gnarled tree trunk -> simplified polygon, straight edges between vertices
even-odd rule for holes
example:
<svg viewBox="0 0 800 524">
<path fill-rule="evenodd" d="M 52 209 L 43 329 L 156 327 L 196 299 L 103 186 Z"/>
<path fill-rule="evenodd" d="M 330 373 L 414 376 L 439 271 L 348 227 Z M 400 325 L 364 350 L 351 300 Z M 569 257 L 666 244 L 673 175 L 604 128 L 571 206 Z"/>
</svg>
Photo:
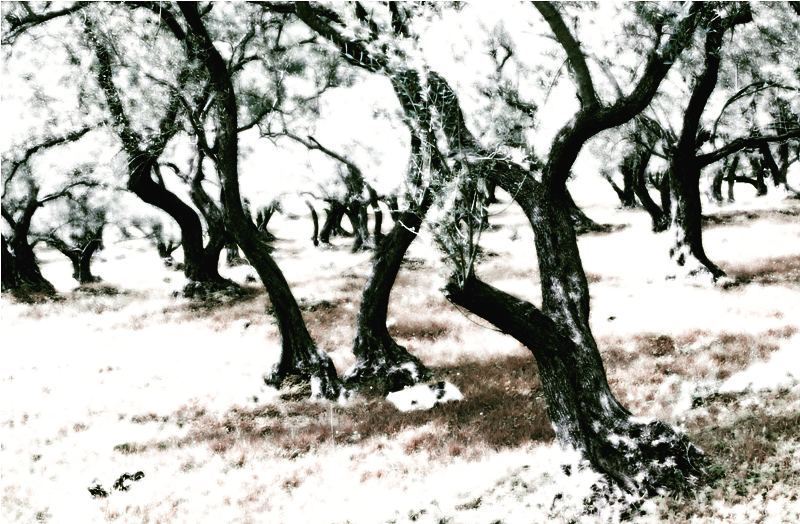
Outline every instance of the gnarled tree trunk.
<svg viewBox="0 0 800 524">
<path fill-rule="evenodd" d="M 542 305 L 541 309 L 486 284 L 472 274 L 462 286 L 450 281 L 446 289 L 447 299 L 490 322 L 528 347 L 535 356 L 550 418 L 560 442 L 579 450 L 597 469 L 629 491 L 652 493 L 660 486 L 681 489 L 703 475 L 703 454 L 684 437 L 664 423 L 639 421 L 621 405 L 610 390 L 601 358 L 589 324 L 589 293 L 569 212 L 568 196 L 564 193 L 549 195 L 543 188 L 530 187 L 517 193 L 516 200 L 525 212 L 533 229 L 541 279 Z M 519 181 L 507 176 L 505 183 L 513 189 Z"/>
<path fill-rule="evenodd" d="M 345 375 L 347 385 L 355 385 L 362 389 L 371 388 L 383 394 L 411 385 L 427 378 L 430 374 L 418 358 L 412 355 L 395 341 L 388 332 L 387 321 L 389 298 L 406 252 L 418 233 L 430 202 L 417 212 L 407 211 L 399 216 L 392 229 L 374 251 L 372 272 L 363 292 L 356 327 L 357 331 L 353 347 L 356 363 Z"/>
</svg>

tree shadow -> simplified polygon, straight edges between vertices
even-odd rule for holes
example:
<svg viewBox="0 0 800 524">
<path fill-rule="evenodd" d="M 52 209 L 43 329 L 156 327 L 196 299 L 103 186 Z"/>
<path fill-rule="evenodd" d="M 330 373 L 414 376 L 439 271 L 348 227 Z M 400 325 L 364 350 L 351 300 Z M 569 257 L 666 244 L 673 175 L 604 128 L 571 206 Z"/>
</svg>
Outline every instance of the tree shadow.
<svg viewBox="0 0 800 524">
<path fill-rule="evenodd" d="M 164 450 L 183 447 L 201 442 L 206 443 L 212 451 L 221 453 L 240 443 L 271 449 L 280 456 L 292 458 L 311 452 L 317 447 L 332 443 L 339 445 L 360 444 L 370 439 L 399 439 L 406 454 L 422 452 L 440 456 L 469 456 L 473 453 L 481 453 L 487 447 L 493 449 L 513 448 L 534 441 L 551 441 L 555 436 L 548 418 L 535 363 L 531 357 L 514 356 L 498 359 L 465 362 L 433 369 L 438 379 L 451 381 L 459 387 L 464 395 L 464 400 L 437 405 L 428 411 L 400 412 L 382 398 L 360 399 L 347 406 L 303 401 L 274 403 L 232 408 L 220 416 L 210 414 L 201 408 L 186 408 L 166 416 L 147 414 L 131 418 L 131 422 L 171 424 L 188 429 L 180 438 L 138 443 L 128 442 L 117 445 L 117 450 L 123 453 L 140 453 L 151 449 Z"/>
</svg>

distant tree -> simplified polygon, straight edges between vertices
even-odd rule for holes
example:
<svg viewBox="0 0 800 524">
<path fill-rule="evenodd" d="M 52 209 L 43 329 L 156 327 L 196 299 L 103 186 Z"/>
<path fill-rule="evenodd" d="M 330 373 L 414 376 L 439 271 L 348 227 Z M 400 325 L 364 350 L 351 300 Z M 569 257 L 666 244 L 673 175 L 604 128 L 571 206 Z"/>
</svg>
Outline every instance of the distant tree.
<svg viewBox="0 0 800 524">
<path fill-rule="evenodd" d="M 73 277 L 81 284 L 88 284 L 101 281 L 92 273 L 91 264 L 93 255 L 103 248 L 103 233 L 107 225 L 107 210 L 104 205 L 96 203 L 98 196 L 89 191 L 84 191 L 79 194 L 75 194 L 64 200 L 62 205 L 51 220 L 55 221 L 55 226 L 41 233 L 36 234 L 35 238 L 57 250 L 69 259 L 73 267 Z"/>
<path fill-rule="evenodd" d="M 706 106 L 718 82 L 723 53 L 724 35 L 738 26 L 752 22 L 753 18 L 749 3 L 732 3 L 715 9 L 703 22 L 705 37 L 702 68 L 694 78 L 690 97 L 683 115 L 682 127 L 674 147 L 670 148 L 668 173 L 674 202 L 671 215 L 671 228 L 675 238 L 669 254 L 677 265 L 685 268 L 689 275 L 707 274 L 715 281 L 726 273 L 710 260 L 705 251 L 702 238 L 702 215 L 699 183 L 702 170 L 710 165 L 744 149 L 759 147 L 770 142 L 780 142 L 800 136 L 800 128 L 783 130 L 777 134 L 764 135 L 759 132 L 732 140 L 723 146 L 706 153 L 701 153 L 701 147 L 712 139 L 716 130 L 710 131 L 702 128 L 701 119 Z M 742 178 L 738 179 L 752 182 L 759 194 L 765 194 L 764 171 L 759 159 L 753 156 L 751 162 L 754 177 L 749 180 Z M 733 98 L 740 97 L 747 87 L 738 92 Z"/>
<path fill-rule="evenodd" d="M 3 180 L 2 215 L 10 233 L 8 237 L 3 235 L 2 263 L 3 267 L 3 290 L 25 293 L 55 294 L 55 288 L 42 274 L 33 248 L 37 240 L 31 237 L 32 221 L 36 212 L 48 203 L 61 199 L 70 198 L 75 188 L 96 185 L 95 181 L 85 176 L 81 170 L 74 171 L 57 189 L 43 195 L 37 178 L 32 171 L 30 162 L 35 155 L 49 149 L 80 140 L 96 126 L 86 126 L 63 134 L 49 136 L 28 147 L 12 148 L 3 155 L 2 172 Z"/>
</svg>

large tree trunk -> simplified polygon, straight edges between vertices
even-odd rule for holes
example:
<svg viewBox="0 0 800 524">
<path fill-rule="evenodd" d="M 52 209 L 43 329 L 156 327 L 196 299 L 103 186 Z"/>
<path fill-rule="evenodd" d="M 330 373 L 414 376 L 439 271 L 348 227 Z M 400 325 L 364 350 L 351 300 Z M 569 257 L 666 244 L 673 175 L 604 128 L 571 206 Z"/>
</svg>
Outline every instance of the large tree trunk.
<svg viewBox="0 0 800 524">
<path fill-rule="evenodd" d="M 316 397 L 337 398 L 341 390 L 340 383 L 331 359 L 323 352 L 318 350 L 308 331 L 299 307 L 282 272 L 270 255 L 270 248 L 243 209 L 238 176 L 238 110 L 235 92 L 226 63 L 217 50 L 200 17 L 196 3 L 187 2 L 179 5 L 192 32 L 199 40 L 202 51 L 201 57 L 208 71 L 210 80 L 217 97 L 214 114 L 216 127 L 218 149 L 216 161 L 223 188 L 222 195 L 226 221 L 229 230 L 260 277 L 268 293 L 272 312 L 276 316 L 281 337 L 282 349 L 279 361 L 265 380 L 269 384 L 279 387 L 298 380 L 303 386 L 310 387 L 311 395 Z"/>
<path fill-rule="evenodd" d="M 427 378 L 430 374 L 418 358 L 412 355 L 392 338 L 387 329 L 387 316 L 390 294 L 401 266 L 402 261 L 410 245 L 416 237 L 430 202 L 416 212 L 408 211 L 401 214 L 391 230 L 376 248 L 373 257 L 372 273 L 363 292 L 357 323 L 357 330 L 353 347 L 356 363 L 345 375 L 346 383 L 363 389 L 370 388 L 382 394 L 397 390 Z"/>
<path fill-rule="evenodd" d="M 569 212 L 569 199 L 565 192 L 550 197 L 543 189 L 530 187 L 518 192 L 516 199 L 525 212 L 533 229 L 541 281 L 542 310 L 525 301 L 516 298 L 470 276 L 462 286 L 451 281 L 445 290 L 449 300 L 490 322 L 528 347 L 535 356 L 550 418 L 560 442 L 578 450 L 600 471 L 628 491 L 653 493 L 660 487 L 685 489 L 686 483 L 702 476 L 703 455 L 688 440 L 664 423 L 639 421 L 619 403 L 609 388 L 602 360 L 589 325 L 589 293 Z"/>
<path fill-rule="evenodd" d="M 52 295 L 56 293 L 55 287 L 43 276 L 33 249 L 27 240 L 27 233 L 15 232 L 6 246 L 3 236 L 3 290 L 26 294 L 30 293 Z"/>
</svg>

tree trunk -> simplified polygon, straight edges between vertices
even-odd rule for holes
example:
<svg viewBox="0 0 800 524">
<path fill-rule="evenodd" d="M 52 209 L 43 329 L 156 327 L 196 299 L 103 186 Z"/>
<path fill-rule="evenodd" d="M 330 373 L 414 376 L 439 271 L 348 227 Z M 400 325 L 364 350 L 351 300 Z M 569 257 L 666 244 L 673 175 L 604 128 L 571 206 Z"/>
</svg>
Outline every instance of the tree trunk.
<svg viewBox="0 0 800 524">
<path fill-rule="evenodd" d="M 319 245 L 319 221 L 317 212 L 312 203 L 306 200 L 306 204 L 309 209 L 313 225 L 312 243 L 315 247 Z"/>
<path fill-rule="evenodd" d="M 763 196 L 767 194 L 767 187 L 764 180 L 764 167 L 759 159 L 754 156 L 750 156 L 749 161 L 751 166 L 753 185 L 755 187 L 757 196 Z"/>
<path fill-rule="evenodd" d="M 143 201 L 169 214 L 177 223 L 181 232 L 181 244 L 184 254 L 184 273 L 190 282 L 211 283 L 217 283 L 220 278 L 216 270 L 210 273 L 208 265 L 203 263 L 203 249 L 202 224 L 196 212 L 173 193 L 152 179 L 153 160 L 147 158 L 146 154 L 142 153 L 143 160 L 129 159 L 129 166 L 130 171 L 127 187 Z"/>
<path fill-rule="evenodd" d="M 682 489 L 702 475 L 703 455 L 687 439 L 662 422 L 644 422 L 636 419 L 620 404 L 609 388 L 602 360 L 589 325 L 589 292 L 579 253 L 569 210 L 569 198 L 564 188 L 561 195 L 548 196 L 542 188 L 531 188 L 517 193 L 517 201 L 524 210 L 533 229 L 541 280 L 542 300 L 541 311 L 531 304 L 503 292 L 471 276 L 462 287 L 451 281 L 445 289 L 449 300 L 490 322 L 528 347 L 535 356 L 550 418 L 560 442 L 578 450 L 599 470 L 619 485 L 632 492 L 653 493 L 660 487 Z"/>
<path fill-rule="evenodd" d="M 594 232 L 608 232 L 612 229 L 610 225 L 606 224 L 598 224 L 586 215 L 577 205 L 567 190 L 566 195 L 569 214 L 577 234 L 582 234 Z"/>
<path fill-rule="evenodd" d="M 369 202 L 374 214 L 374 224 L 373 233 L 374 243 L 377 248 L 379 246 L 383 238 L 382 224 L 383 222 L 383 213 L 380 206 L 377 192 L 370 186 L 366 186 L 369 194 Z"/>
<path fill-rule="evenodd" d="M 715 281 L 721 277 L 725 276 L 725 272 L 713 263 L 707 256 L 704 249 L 702 235 L 702 211 L 699 184 L 701 169 L 692 160 L 676 158 L 669 171 L 669 178 L 675 202 L 672 207 L 671 226 L 674 237 L 673 245 L 669 252 L 671 258 L 677 265 L 685 269 L 687 276 L 693 276 L 708 274 Z"/>
<path fill-rule="evenodd" d="M 366 208 L 365 204 L 359 200 L 352 200 L 346 208 L 346 214 L 351 224 L 353 231 L 353 241 L 352 252 L 357 252 L 369 248 L 369 232 Z"/>
<path fill-rule="evenodd" d="M 3 285 L 5 290 L 26 294 L 30 293 L 52 295 L 56 293 L 54 286 L 43 276 L 33 249 L 27 240 L 27 232 L 17 231 L 12 236 L 8 244 L 3 243 Z M 6 269 L 7 262 L 9 267 Z"/>
<path fill-rule="evenodd" d="M 409 211 L 402 213 L 390 231 L 374 251 L 371 275 L 363 291 L 357 323 L 357 331 L 353 347 L 356 363 L 345 375 L 346 383 L 363 389 L 370 388 L 382 394 L 398 390 L 428 378 L 429 373 L 418 358 L 412 355 L 392 338 L 386 327 L 389 298 L 404 257 L 410 245 L 416 237 L 425 214 L 430 206 L 428 201 L 416 212 Z"/>
<path fill-rule="evenodd" d="M 101 247 L 102 243 L 99 239 L 93 239 L 86 244 L 77 254 L 77 264 L 73 263 L 75 267 L 76 273 L 75 277 L 80 284 L 86 284 L 99 282 L 101 279 L 93 275 L 91 268 L 91 260 L 96 251 Z"/>
<path fill-rule="evenodd" d="M 329 207 L 326 211 L 326 218 L 319 235 L 319 241 L 324 244 L 330 244 L 330 240 L 332 236 L 339 233 L 341 229 L 340 225 L 346 211 L 346 209 L 344 205 L 337 201 L 329 201 Z"/>
<path fill-rule="evenodd" d="M 4 235 L 2 235 L 2 259 L 0 262 L 0 270 L 2 273 L 2 291 L 10 291 L 17 288 L 18 284 L 18 280 L 14 258 L 8 247 L 6 239 Z"/>
<path fill-rule="evenodd" d="M 338 398 L 341 388 L 332 360 L 323 352 L 318 350 L 308 331 L 299 307 L 282 272 L 270 255 L 270 248 L 243 209 L 239 186 L 238 159 L 238 110 L 235 92 L 227 65 L 217 50 L 200 17 L 196 3 L 187 2 L 179 5 L 191 31 L 199 39 L 202 59 L 208 71 L 209 79 L 217 97 L 214 114 L 216 131 L 217 153 L 216 163 L 222 184 L 224 214 L 228 228 L 263 282 L 271 302 L 271 310 L 277 319 L 282 348 L 279 361 L 271 372 L 264 377 L 267 384 L 279 387 L 300 381 L 303 387 L 309 387 L 312 397 Z"/>
<path fill-rule="evenodd" d="M 655 232 L 665 231 L 668 227 L 669 223 L 669 208 L 664 209 L 657 204 L 652 198 L 647 187 L 647 177 L 645 169 L 637 169 L 635 172 L 635 183 L 634 187 L 636 195 L 644 208 L 651 217 L 652 229 Z"/>
</svg>

